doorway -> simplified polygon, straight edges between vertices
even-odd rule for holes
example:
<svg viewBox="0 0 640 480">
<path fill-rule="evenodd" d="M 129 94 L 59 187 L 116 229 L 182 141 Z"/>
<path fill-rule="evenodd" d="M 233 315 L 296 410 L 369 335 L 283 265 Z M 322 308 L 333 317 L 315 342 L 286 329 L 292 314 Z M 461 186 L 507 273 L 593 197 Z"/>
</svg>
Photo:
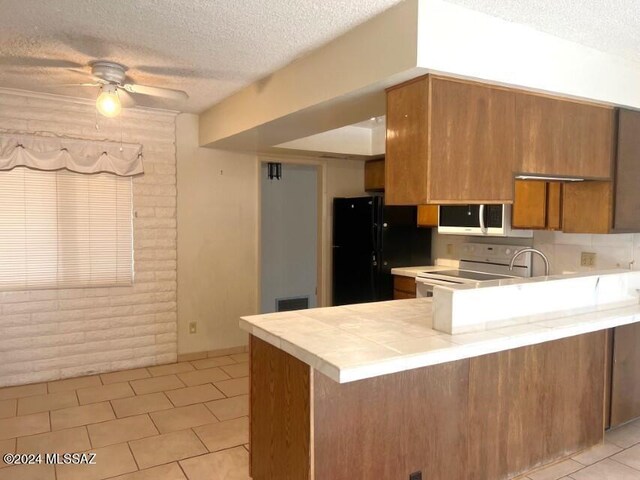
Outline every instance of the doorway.
<svg viewBox="0 0 640 480">
<path fill-rule="evenodd" d="M 319 269 L 319 237 L 318 233 L 319 205 L 318 197 L 319 169 L 317 165 L 283 163 L 280 167 L 281 177 L 270 179 L 268 163 L 261 163 L 260 176 L 261 200 L 260 204 L 261 216 L 260 234 L 261 264 L 261 313 L 312 308 L 318 306 Z"/>
</svg>

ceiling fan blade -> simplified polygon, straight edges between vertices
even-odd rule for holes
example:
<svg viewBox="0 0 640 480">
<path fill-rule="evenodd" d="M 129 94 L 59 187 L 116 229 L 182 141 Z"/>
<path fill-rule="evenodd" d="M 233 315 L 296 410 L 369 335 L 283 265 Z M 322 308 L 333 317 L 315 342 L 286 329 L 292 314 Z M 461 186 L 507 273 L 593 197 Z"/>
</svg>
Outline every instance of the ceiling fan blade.
<svg viewBox="0 0 640 480">
<path fill-rule="evenodd" d="M 130 93 L 137 93 L 145 95 L 161 97 L 176 100 L 185 100 L 189 98 L 187 93 L 183 91 L 164 88 L 133 84 L 125 84 L 121 87 Z"/>
<path fill-rule="evenodd" d="M 198 76 L 196 69 L 192 68 L 172 67 L 168 67 L 145 65 L 139 65 L 132 68 L 138 71 L 161 76 L 169 76 L 192 77 Z"/>
<path fill-rule="evenodd" d="M 0 65 L 8 65 L 20 67 L 28 67 L 67 68 L 82 67 L 82 64 L 72 61 L 61 59 L 15 56 L 7 56 L 5 57 L 0 57 Z"/>
<path fill-rule="evenodd" d="M 123 88 L 122 87 L 118 87 L 118 96 L 121 102 L 122 106 L 126 108 L 130 108 L 136 105 L 136 102 L 132 95 Z"/>
<path fill-rule="evenodd" d="M 100 83 L 77 83 L 75 84 L 58 84 L 53 86 L 60 87 L 98 87 L 103 85 Z"/>
</svg>

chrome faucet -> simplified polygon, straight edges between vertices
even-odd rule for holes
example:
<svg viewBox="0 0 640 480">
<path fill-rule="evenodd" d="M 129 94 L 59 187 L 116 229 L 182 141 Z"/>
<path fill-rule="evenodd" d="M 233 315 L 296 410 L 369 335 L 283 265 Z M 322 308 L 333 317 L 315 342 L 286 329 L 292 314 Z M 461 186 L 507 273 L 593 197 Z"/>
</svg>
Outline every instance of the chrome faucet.
<svg viewBox="0 0 640 480">
<path fill-rule="evenodd" d="M 545 276 L 549 276 L 549 271 L 550 267 L 549 265 L 549 261 L 546 255 L 541 251 L 537 249 L 528 247 L 520 250 L 515 253 L 510 261 L 509 270 L 513 270 L 516 258 L 522 254 L 530 252 L 538 254 L 542 259 L 545 265 Z"/>
</svg>

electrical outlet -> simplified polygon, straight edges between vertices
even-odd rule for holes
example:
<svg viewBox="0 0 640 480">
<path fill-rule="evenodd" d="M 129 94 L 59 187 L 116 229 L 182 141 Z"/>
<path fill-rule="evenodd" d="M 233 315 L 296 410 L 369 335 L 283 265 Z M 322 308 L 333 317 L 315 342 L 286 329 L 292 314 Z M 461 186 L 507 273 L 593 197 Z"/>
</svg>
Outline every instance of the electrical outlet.
<svg viewBox="0 0 640 480">
<path fill-rule="evenodd" d="M 586 267 L 591 267 L 595 266 L 596 260 L 596 253 L 590 252 L 581 252 L 581 266 Z"/>
<path fill-rule="evenodd" d="M 412 473 L 411 473 L 409 477 L 409 480 L 422 480 L 422 472 L 420 471 Z"/>
<path fill-rule="evenodd" d="M 191 334 L 195 334 L 197 331 L 197 322 L 190 322 L 189 325 L 189 333 Z"/>
<path fill-rule="evenodd" d="M 454 245 L 450 243 L 446 245 L 446 253 L 449 255 L 453 255 L 454 253 Z"/>
</svg>

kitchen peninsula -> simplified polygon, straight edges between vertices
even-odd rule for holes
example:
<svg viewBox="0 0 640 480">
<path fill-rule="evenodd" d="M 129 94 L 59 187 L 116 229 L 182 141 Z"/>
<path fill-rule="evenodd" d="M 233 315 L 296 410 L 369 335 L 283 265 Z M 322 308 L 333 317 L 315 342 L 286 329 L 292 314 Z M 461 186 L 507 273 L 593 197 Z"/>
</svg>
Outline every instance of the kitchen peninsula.
<svg viewBox="0 0 640 480">
<path fill-rule="evenodd" d="M 558 460 L 603 441 L 605 421 L 605 390 L 608 352 L 607 329 L 640 321 L 638 297 L 639 273 L 618 272 L 485 282 L 481 287 L 437 288 L 433 300 L 428 298 L 326 308 L 244 317 L 239 324 L 251 334 L 251 473 L 253 480 L 282 479 L 332 479 L 374 478 L 381 479 L 506 479 Z M 515 299 L 496 309 L 495 322 L 488 307 L 499 297 Z M 573 304 L 563 307 L 563 289 L 572 289 Z M 473 308 L 461 308 L 474 298 Z M 448 328 L 456 333 L 442 333 Z"/>
</svg>

